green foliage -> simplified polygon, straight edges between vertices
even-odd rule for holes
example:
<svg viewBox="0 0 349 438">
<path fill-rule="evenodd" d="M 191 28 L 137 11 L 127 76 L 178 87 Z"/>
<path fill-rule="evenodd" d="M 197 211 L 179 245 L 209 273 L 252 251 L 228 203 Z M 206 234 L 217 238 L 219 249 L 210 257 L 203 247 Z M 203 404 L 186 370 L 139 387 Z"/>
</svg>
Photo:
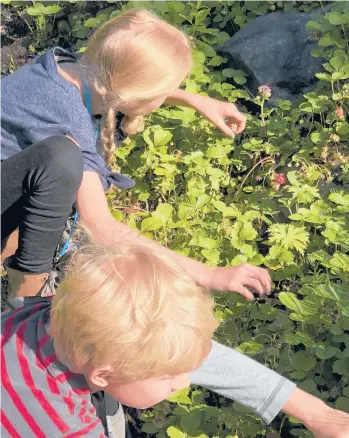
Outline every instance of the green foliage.
<svg viewBox="0 0 349 438">
<path fill-rule="evenodd" d="M 241 27 L 255 15 L 270 12 L 275 2 L 237 2 L 229 6 L 224 2 L 183 3 L 180 15 L 173 11 L 169 3 L 160 7 L 151 1 L 149 6 L 170 22 L 180 24 L 188 34 L 195 37 L 194 64 L 192 73 L 183 85 L 186 90 L 234 102 L 251 100 L 262 109 L 259 115 L 249 117 L 246 131 L 234 140 L 224 137 L 211 124 L 189 109 L 162 108 L 148 118 L 148 126 L 142 135 L 127 140 L 117 152 L 117 161 L 122 171 L 136 180 L 136 188 L 121 201 L 119 196 L 111 208 L 120 209 L 123 201 L 132 213 L 125 220 L 148 236 L 162 242 L 174 250 L 212 265 L 226 266 L 245 262 L 267 266 L 271 271 L 275 286 L 275 297 L 251 304 L 234 295 L 217 296 L 216 317 L 223 322 L 216 335 L 218 340 L 249 355 L 296 381 L 299 386 L 339 408 L 348 410 L 349 348 L 348 316 L 349 255 L 349 201 L 348 180 L 341 181 L 334 176 L 334 169 L 344 170 L 348 162 L 348 146 L 347 118 L 349 90 L 347 83 L 348 47 L 348 25 L 344 18 L 348 5 L 336 4 L 332 7 L 334 15 L 327 15 L 312 27 L 327 26 L 319 38 L 319 56 L 324 56 L 324 69 L 331 77 L 319 75 L 318 88 L 304 96 L 298 107 L 288 101 L 279 101 L 276 107 L 267 106 L 262 97 L 251 97 L 243 87 L 248 77 L 245 72 L 226 67 L 224 58 L 215 50 L 221 32 L 233 21 L 232 28 Z M 221 397 L 212 397 L 205 389 L 184 390 L 144 415 L 143 431 L 160 437 L 259 436 L 266 433 L 266 429 L 257 417 L 244 408 Z M 301 437 L 302 430 L 289 420 L 282 423 L 277 418 L 268 430 L 283 428 Z M 322 38 L 328 33 L 335 43 L 324 47 Z M 133 211 L 132 206 L 141 204 L 145 211 Z M 279 185 L 274 176 L 280 173 L 284 175 Z M 340 116 L 339 107 L 344 111 L 344 120 Z M 136 2 L 130 2 L 126 7 L 133 7 Z"/>
<path fill-rule="evenodd" d="M 77 50 L 84 50 L 89 32 L 124 9 L 139 7 L 150 8 L 170 23 L 180 26 L 190 37 L 194 45 L 193 68 L 182 87 L 188 91 L 232 102 L 238 101 L 241 106 L 250 101 L 260 108 L 259 115 L 248 115 L 247 129 L 233 140 L 226 137 L 191 108 L 162 108 L 149 116 L 144 133 L 126 140 L 116 152 L 117 166 L 137 182 L 131 193 L 111 193 L 108 200 L 114 217 L 178 252 L 212 265 L 228 266 L 247 262 L 268 267 L 274 280 L 274 296 L 249 304 L 236 294 L 217 295 L 216 317 L 223 322 L 216 335 L 219 341 L 255 358 L 297 382 L 300 386 L 340 409 L 348 410 L 349 385 L 349 190 L 348 125 L 349 73 L 349 2 L 334 2 L 324 17 L 307 24 L 312 39 L 318 39 L 318 47 L 312 54 L 323 59 L 323 71 L 317 73 L 317 88 L 306 94 L 298 105 L 282 99 L 272 108 L 262 96 L 251 96 L 244 87 L 249 75 L 242 70 L 229 68 L 216 48 L 256 16 L 279 10 L 307 11 L 320 6 L 317 2 L 200 1 L 196 2 L 132 1 L 114 3 L 92 15 L 85 2 L 58 4 L 67 13 L 57 19 L 59 35 L 71 37 Z M 143 415 L 143 432 L 163 438 L 209 437 L 257 437 L 280 428 L 296 436 L 310 436 L 292 421 L 276 419 L 268 428 L 251 412 L 235 403 L 201 389 L 183 390 Z M 27 13 L 34 17 L 44 17 L 47 24 L 58 2 L 45 2 L 45 7 L 33 2 Z"/>
</svg>

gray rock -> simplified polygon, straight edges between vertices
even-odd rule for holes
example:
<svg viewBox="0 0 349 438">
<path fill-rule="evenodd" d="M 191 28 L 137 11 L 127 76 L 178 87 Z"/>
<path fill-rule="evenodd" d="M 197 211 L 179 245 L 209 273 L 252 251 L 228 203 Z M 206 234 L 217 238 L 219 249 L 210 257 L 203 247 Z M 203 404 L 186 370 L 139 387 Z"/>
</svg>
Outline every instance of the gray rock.
<svg viewBox="0 0 349 438">
<path fill-rule="evenodd" d="M 229 58 L 229 67 L 246 71 L 250 76 L 247 85 L 252 94 L 256 94 L 259 85 L 267 85 L 272 87 L 272 96 L 271 103 L 279 99 L 287 99 L 294 101 L 302 94 L 308 91 L 318 80 L 313 76 L 322 70 L 322 58 L 311 57 L 311 51 L 317 47 L 317 42 L 311 36 L 311 32 L 306 29 L 306 23 L 311 20 L 316 20 L 322 12 L 318 10 L 308 13 L 289 12 L 291 13 L 276 12 L 255 18 L 233 36 L 219 51 Z"/>
</svg>

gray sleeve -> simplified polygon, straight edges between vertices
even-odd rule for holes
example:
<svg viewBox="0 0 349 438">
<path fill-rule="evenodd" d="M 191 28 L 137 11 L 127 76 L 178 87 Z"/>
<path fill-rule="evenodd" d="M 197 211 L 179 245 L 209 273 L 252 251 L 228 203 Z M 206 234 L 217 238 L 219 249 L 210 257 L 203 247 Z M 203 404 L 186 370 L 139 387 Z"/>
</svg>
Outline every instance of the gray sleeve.
<svg viewBox="0 0 349 438">
<path fill-rule="evenodd" d="M 296 385 L 290 381 L 252 359 L 242 354 L 235 350 L 213 341 L 213 347 L 208 357 L 200 368 L 190 374 L 192 383 L 203 387 L 242 404 L 252 410 L 268 424 L 280 411 L 285 402 L 288 398 Z"/>
</svg>

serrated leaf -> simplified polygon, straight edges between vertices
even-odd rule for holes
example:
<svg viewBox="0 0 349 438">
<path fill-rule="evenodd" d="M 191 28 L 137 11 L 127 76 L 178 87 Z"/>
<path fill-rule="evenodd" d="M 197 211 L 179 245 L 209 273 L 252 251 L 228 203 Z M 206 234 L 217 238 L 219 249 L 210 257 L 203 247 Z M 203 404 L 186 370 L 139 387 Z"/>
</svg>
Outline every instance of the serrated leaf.
<svg viewBox="0 0 349 438">
<path fill-rule="evenodd" d="M 270 234 L 269 241 L 278 245 L 286 249 L 295 249 L 302 254 L 306 248 L 309 241 L 309 234 L 304 227 L 298 227 L 292 224 L 275 224 L 269 227 L 269 232 Z"/>
<path fill-rule="evenodd" d="M 142 425 L 142 431 L 147 434 L 154 434 L 159 432 L 159 428 L 157 427 L 152 423 L 147 422 Z"/>
<path fill-rule="evenodd" d="M 348 376 L 349 374 L 349 358 L 344 358 L 346 359 L 340 359 L 334 362 L 333 365 L 333 371 L 338 374 Z"/>
<path fill-rule="evenodd" d="M 242 353 L 246 354 L 253 355 L 257 354 L 263 350 L 263 345 L 255 342 L 253 341 L 249 341 L 241 344 L 237 347 L 236 346 L 236 350 L 240 351 Z"/>
<path fill-rule="evenodd" d="M 279 299 L 282 304 L 289 309 L 296 313 L 302 314 L 303 308 L 301 301 L 292 293 L 290 292 L 280 292 L 278 296 Z"/>
<path fill-rule="evenodd" d="M 341 135 L 345 135 L 349 134 L 349 123 L 343 123 L 337 130 L 337 132 Z"/>
<path fill-rule="evenodd" d="M 327 13 L 324 18 L 328 21 L 333 25 L 338 25 L 347 24 L 347 18 L 344 13 L 343 16 L 340 12 L 334 11 L 330 11 L 332 12 Z"/>
<path fill-rule="evenodd" d="M 268 258 L 269 259 L 277 260 L 277 261 L 285 263 L 290 264 L 294 263 L 294 259 L 293 255 L 291 251 L 287 250 L 279 245 L 275 245 L 271 247 L 269 251 Z"/>
<path fill-rule="evenodd" d="M 329 200 L 339 205 L 348 206 L 349 208 L 349 194 L 345 194 L 344 190 L 339 192 L 335 192 L 331 193 L 328 197 Z"/>
<path fill-rule="evenodd" d="M 309 371 L 313 369 L 315 367 L 316 363 L 316 359 L 312 356 L 303 351 L 299 351 L 292 356 L 291 361 L 292 364 L 295 368 L 296 369 L 304 371 Z"/>
<path fill-rule="evenodd" d="M 154 144 L 156 147 L 160 146 L 165 145 L 170 142 L 173 136 L 171 132 L 160 128 L 157 128 L 154 134 Z"/>
<path fill-rule="evenodd" d="M 90 17 L 84 22 L 84 26 L 89 28 L 98 27 L 99 23 L 99 20 L 95 17 Z"/>
<path fill-rule="evenodd" d="M 315 352 L 318 357 L 323 360 L 326 360 L 331 358 L 336 355 L 337 351 L 336 347 L 331 346 L 319 345 L 315 348 Z"/>
<path fill-rule="evenodd" d="M 197 434 L 197 430 L 200 428 L 200 420 L 198 416 L 193 412 L 183 417 L 182 417 L 180 421 L 180 424 L 181 428 L 186 434 L 190 436 L 194 436 Z"/>
<path fill-rule="evenodd" d="M 213 66 L 218 66 L 222 64 L 224 59 L 223 57 L 219 56 L 215 56 L 210 60 L 211 61 L 207 64 Z"/>
<path fill-rule="evenodd" d="M 211 201 L 211 197 L 209 195 L 203 194 L 204 195 L 200 195 L 196 202 L 196 208 L 199 209 L 200 209 L 206 205 Z"/>
<path fill-rule="evenodd" d="M 347 273 L 349 273 L 349 255 L 342 253 L 338 252 L 335 252 L 331 260 L 330 261 L 330 266 L 336 270 L 341 270 Z"/>
<path fill-rule="evenodd" d="M 341 411 L 343 411 L 349 413 L 349 398 L 347 397 L 338 397 L 335 402 L 335 408 Z"/>
<path fill-rule="evenodd" d="M 185 388 L 181 390 L 174 393 L 171 397 L 167 398 L 167 400 L 174 403 L 185 404 L 192 404 L 192 402 L 188 395 L 189 393 L 189 388 Z"/>
<path fill-rule="evenodd" d="M 246 240 L 249 241 L 255 239 L 258 233 L 257 232 L 254 228 L 250 222 L 243 222 L 237 221 L 236 223 L 235 221 L 232 231 L 232 237 L 231 242 L 233 246 L 237 249 L 241 249 L 242 246 Z"/>
<path fill-rule="evenodd" d="M 226 68 L 228 69 L 223 69 L 222 73 L 224 77 L 228 78 L 232 78 L 234 76 L 235 72 L 235 70 L 230 68 Z"/>
<path fill-rule="evenodd" d="M 144 219 L 141 224 L 141 231 L 143 232 L 147 232 L 157 230 L 163 227 L 164 226 L 164 222 L 161 220 L 157 218 L 151 217 Z"/>
<path fill-rule="evenodd" d="M 284 337 L 285 342 L 290 344 L 293 345 L 297 345 L 302 344 L 306 346 L 306 347 L 310 347 L 314 345 L 314 341 L 310 336 L 309 334 L 301 331 L 297 331 L 296 333 L 286 333 Z"/>
<path fill-rule="evenodd" d="M 173 211 L 173 207 L 169 204 L 165 203 L 162 203 L 157 206 L 156 210 L 152 214 L 153 217 L 160 220 L 163 224 L 167 224 L 170 220 L 172 217 Z"/>
</svg>

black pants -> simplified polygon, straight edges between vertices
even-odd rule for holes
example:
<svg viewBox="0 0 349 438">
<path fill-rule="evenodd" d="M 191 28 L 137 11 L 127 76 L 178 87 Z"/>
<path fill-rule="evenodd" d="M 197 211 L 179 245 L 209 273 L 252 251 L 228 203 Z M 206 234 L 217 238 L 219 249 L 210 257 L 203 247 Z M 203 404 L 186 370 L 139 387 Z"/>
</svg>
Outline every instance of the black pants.
<svg viewBox="0 0 349 438">
<path fill-rule="evenodd" d="M 27 273 L 42 273 L 52 270 L 54 254 L 62 234 L 76 198 L 77 191 L 81 183 L 83 171 L 83 162 L 80 149 L 74 142 L 63 136 L 53 136 L 29 147 L 1 163 L 1 236 L 2 244 L 15 229 L 19 227 L 19 246 L 11 263 L 11 267 Z"/>
</svg>

